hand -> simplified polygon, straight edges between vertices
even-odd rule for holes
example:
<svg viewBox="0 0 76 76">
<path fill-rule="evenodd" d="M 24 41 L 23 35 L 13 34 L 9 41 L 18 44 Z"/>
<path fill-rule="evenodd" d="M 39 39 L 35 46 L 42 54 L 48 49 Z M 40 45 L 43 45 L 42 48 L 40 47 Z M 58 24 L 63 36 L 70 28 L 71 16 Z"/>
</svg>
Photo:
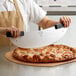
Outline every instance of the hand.
<svg viewBox="0 0 76 76">
<path fill-rule="evenodd" d="M 70 25 L 71 21 L 71 19 L 69 17 L 65 16 L 64 16 L 60 18 L 60 22 L 62 22 L 66 28 L 67 27 Z"/>
<path fill-rule="evenodd" d="M 14 26 L 12 27 L 8 27 L 6 28 L 6 32 L 10 32 L 13 38 L 19 37 L 20 36 L 20 32 L 18 28 L 15 28 Z"/>
</svg>

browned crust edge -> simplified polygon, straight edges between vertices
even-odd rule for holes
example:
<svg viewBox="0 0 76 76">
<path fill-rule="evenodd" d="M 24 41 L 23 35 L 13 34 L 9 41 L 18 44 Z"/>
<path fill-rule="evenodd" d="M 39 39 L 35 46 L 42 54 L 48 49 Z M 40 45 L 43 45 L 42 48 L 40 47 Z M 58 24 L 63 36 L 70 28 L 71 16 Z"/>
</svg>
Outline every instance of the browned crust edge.
<svg viewBox="0 0 76 76">
<path fill-rule="evenodd" d="M 52 46 L 57 46 L 55 47 L 60 46 L 58 47 L 64 46 L 62 47 L 70 49 L 73 53 L 73 58 L 68 58 L 64 60 L 56 60 L 53 58 L 54 59 L 49 59 L 48 56 L 46 56 L 42 59 L 41 60 L 39 55 L 34 55 L 32 58 L 27 55 L 21 56 L 20 57 L 17 53 L 17 50 L 20 48 L 16 48 L 13 52 L 12 56 L 18 60 L 26 62 L 37 63 L 48 63 L 52 62 L 50 63 L 58 62 L 62 62 L 71 60 L 76 58 L 76 50 L 73 48 L 66 45 L 61 45 L 63 44 L 59 45 L 54 45 L 55 44 L 51 45 L 48 46 Z M 23 49 L 22 47 L 21 49 Z"/>
</svg>

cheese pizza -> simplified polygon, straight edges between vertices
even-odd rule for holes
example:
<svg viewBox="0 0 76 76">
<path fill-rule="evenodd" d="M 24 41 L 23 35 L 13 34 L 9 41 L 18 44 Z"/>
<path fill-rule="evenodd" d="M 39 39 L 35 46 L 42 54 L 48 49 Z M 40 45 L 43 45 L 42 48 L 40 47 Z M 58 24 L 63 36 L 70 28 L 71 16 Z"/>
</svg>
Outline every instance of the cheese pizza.
<svg viewBox="0 0 76 76">
<path fill-rule="evenodd" d="M 45 63 L 54 62 L 58 62 L 70 60 L 76 58 L 76 50 L 74 48 L 64 45 L 49 45 L 44 47 L 38 48 L 29 49 L 23 48 L 19 48 L 21 47 L 16 48 L 13 52 L 13 57 L 19 60 L 26 62 L 39 63 Z"/>
</svg>

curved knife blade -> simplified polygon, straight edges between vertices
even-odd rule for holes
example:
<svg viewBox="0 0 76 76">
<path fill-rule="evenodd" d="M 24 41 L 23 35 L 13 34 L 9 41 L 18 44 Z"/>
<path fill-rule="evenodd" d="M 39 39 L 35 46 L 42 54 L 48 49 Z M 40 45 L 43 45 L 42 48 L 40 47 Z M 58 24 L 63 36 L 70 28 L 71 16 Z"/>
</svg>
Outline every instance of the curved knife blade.
<svg viewBox="0 0 76 76">
<path fill-rule="evenodd" d="M 11 42 L 15 45 L 19 47 L 26 48 L 36 48 L 46 46 L 52 44 L 57 41 L 64 36 L 65 33 L 67 32 L 68 28 L 65 28 L 55 29 L 55 27 L 53 27 L 39 31 L 25 32 L 24 33 L 25 35 L 21 37 L 16 38 L 14 39 L 15 38 L 10 38 Z"/>
</svg>

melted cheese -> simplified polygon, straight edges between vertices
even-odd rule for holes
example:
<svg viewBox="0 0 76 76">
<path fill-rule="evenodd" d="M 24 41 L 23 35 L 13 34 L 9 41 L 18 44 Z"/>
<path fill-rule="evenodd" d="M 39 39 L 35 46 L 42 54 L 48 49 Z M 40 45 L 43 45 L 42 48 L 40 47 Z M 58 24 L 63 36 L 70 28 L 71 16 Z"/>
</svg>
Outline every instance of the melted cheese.
<svg viewBox="0 0 76 76">
<path fill-rule="evenodd" d="M 51 59 L 53 57 L 49 56 L 52 54 L 55 55 L 55 59 L 58 60 L 60 57 L 62 60 L 62 54 L 63 56 L 64 52 L 66 56 L 67 54 L 69 57 L 71 53 L 73 55 L 72 51 L 70 51 L 70 49 L 65 48 L 61 46 L 62 47 L 57 48 L 59 47 L 55 47 L 51 46 L 53 47 L 48 46 L 46 47 L 44 47 L 36 49 L 37 50 L 31 49 L 27 50 L 21 49 L 19 48 L 17 52 L 19 55 L 24 55 L 24 54 L 29 56 L 32 57 L 35 55 L 39 55 L 42 54 L 44 55 L 39 57 L 42 59 L 45 57 L 43 56 L 47 56 Z M 65 52 L 67 51 L 67 52 L 66 54 Z M 48 55 L 47 53 L 48 51 Z M 22 52 L 24 53 L 21 53 Z M 70 52 L 70 53 L 69 54 L 69 52 Z"/>
</svg>

